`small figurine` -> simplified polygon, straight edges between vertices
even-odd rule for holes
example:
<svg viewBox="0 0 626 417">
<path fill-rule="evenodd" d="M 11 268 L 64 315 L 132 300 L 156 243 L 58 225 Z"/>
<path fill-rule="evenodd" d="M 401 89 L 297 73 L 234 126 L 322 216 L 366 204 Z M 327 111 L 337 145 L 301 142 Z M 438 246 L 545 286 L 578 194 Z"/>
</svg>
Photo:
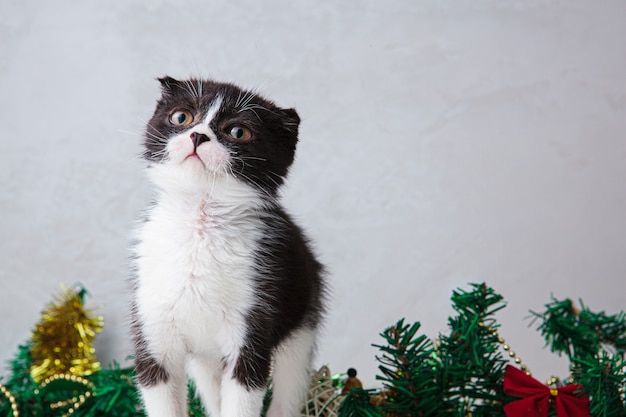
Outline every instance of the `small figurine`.
<svg viewBox="0 0 626 417">
<path fill-rule="evenodd" d="M 352 388 L 361 388 L 363 387 L 361 381 L 357 378 L 356 377 L 357 373 L 356 369 L 350 367 L 347 371 L 348 378 L 345 383 L 342 390 L 342 394 L 345 395 L 349 393 Z"/>
</svg>

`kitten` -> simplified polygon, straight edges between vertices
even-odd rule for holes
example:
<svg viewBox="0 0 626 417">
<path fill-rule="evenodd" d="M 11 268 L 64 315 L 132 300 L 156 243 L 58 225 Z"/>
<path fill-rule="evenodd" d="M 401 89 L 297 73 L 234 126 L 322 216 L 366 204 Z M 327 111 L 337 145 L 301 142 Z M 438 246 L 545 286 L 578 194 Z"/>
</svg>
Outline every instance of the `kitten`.
<svg viewBox="0 0 626 417">
<path fill-rule="evenodd" d="M 146 130 L 144 156 L 148 163 L 147 173 L 156 190 L 156 199 L 139 228 L 133 257 L 136 275 L 133 279 L 132 330 L 135 347 L 136 376 L 148 417 L 182 417 L 187 415 L 186 373 L 194 380 L 198 393 L 211 417 L 258 417 L 272 369 L 273 400 L 268 411 L 268 417 L 293 417 L 299 414 L 308 389 L 310 362 L 323 310 L 323 268 L 315 258 L 303 233 L 278 202 L 278 191 L 294 158 L 300 120 L 295 110 L 282 108 L 252 92 L 243 90 L 231 84 L 202 80 L 180 81 L 167 77 L 160 79 L 162 94 Z"/>
</svg>

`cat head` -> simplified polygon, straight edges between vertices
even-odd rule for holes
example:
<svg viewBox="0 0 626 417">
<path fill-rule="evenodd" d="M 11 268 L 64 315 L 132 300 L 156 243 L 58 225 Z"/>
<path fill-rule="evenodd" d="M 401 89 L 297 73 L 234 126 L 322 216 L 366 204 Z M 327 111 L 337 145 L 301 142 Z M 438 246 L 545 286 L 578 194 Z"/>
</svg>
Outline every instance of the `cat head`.
<svg viewBox="0 0 626 417">
<path fill-rule="evenodd" d="M 298 136 L 299 118 L 295 110 L 281 108 L 254 92 L 243 90 L 233 84 L 194 79 L 180 81 L 170 77 L 160 78 L 162 94 L 146 130 L 143 155 L 153 168 L 163 168 L 173 175 L 179 175 L 188 182 L 197 182 L 198 187 L 224 179 L 235 179 L 274 195 L 283 181 L 294 158 Z"/>
</svg>

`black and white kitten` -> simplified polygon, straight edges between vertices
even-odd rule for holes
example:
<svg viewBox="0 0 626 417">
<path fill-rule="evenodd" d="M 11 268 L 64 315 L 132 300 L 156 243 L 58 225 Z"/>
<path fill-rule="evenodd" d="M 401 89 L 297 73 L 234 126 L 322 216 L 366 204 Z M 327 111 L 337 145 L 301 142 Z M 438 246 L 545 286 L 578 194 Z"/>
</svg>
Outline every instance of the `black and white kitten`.
<svg viewBox="0 0 626 417">
<path fill-rule="evenodd" d="M 268 411 L 268 417 L 293 417 L 298 415 L 308 389 L 310 362 L 323 309 L 322 267 L 314 257 L 302 232 L 280 205 L 277 193 L 294 159 L 300 120 L 295 110 L 282 108 L 252 92 L 243 90 L 231 84 L 195 79 L 180 81 L 167 77 L 161 79 L 162 95 L 146 130 L 144 157 L 148 162 L 147 173 L 156 190 L 156 200 L 137 231 L 134 258 L 136 273 L 133 283 L 132 330 L 136 351 L 136 375 L 148 417 L 182 417 L 187 415 L 186 373 L 192 378 L 210 417 L 259 417 L 271 371 L 274 396 Z"/>
</svg>

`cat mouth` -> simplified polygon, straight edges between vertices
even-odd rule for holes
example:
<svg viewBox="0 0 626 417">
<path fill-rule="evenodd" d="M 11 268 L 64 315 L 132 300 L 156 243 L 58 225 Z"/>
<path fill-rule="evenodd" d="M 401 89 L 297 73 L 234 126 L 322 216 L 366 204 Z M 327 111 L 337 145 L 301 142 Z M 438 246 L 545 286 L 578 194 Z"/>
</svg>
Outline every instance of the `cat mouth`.
<svg viewBox="0 0 626 417">
<path fill-rule="evenodd" d="M 211 172 L 215 173 L 219 171 L 217 167 L 213 165 L 213 161 L 206 161 L 200 156 L 195 152 L 188 155 L 183 161 L 183 163 L 188 164 L 190 167 L 193 166 L 197 169 L 201 169 L 207 172 Z"/>
<path fill-rule="evenodd" d="M 183 160 L 186 161 L 190 160 L 195 161 L 193 160 L 200 162 L 206 169 L 206 165 L 204 162 L 197 153 L 194 152 L 190 154 Z"/>
</svg>

